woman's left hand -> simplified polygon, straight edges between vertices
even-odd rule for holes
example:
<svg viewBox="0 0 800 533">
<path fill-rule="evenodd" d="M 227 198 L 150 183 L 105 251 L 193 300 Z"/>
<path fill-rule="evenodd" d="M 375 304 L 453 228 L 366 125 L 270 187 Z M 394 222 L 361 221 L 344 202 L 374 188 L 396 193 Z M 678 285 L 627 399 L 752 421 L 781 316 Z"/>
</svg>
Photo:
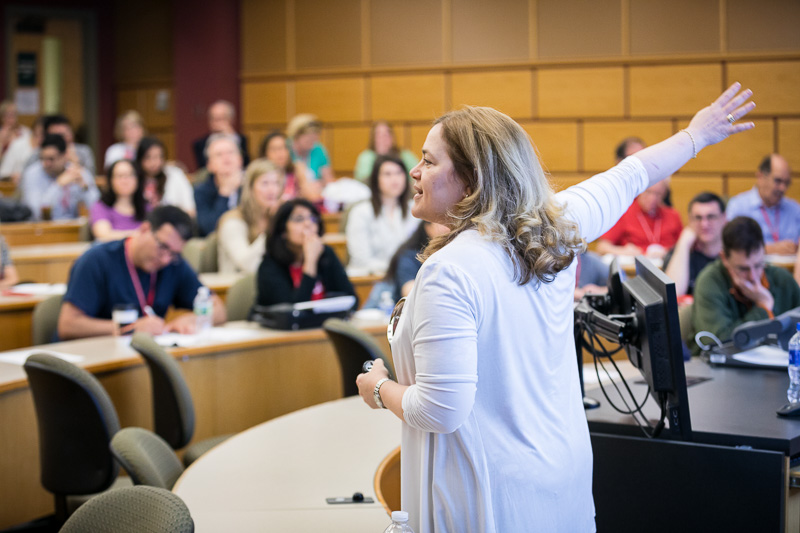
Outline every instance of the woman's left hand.
<svg viewBox="0 0 800 533">
<path fill-rule="evenodd" d="M 738 122 L 755 108 L 755 103 L 747 100 L 752 96 L 752 91 L 748 89 L 740 92 L 741 86 L 737 81 L 724 92 L 709 106 L 698 111 L 686 129 L 693 133 L 697 142 L 696 151 L 719 142 L 731 135 L 754 128 L 754 122 Z"/>
<path fill-rule="evenodd" d="M 382 359 L 379 358 L 374 360 L 372 369 L 368 373 L 363 373 L 357 376 L 356 381 L 360 395 L 367 405 L 374 409 L 379 409 L 374 399 L 374 388 L 378 381 L 389 376 L 386 368 Z"/>
</svg>

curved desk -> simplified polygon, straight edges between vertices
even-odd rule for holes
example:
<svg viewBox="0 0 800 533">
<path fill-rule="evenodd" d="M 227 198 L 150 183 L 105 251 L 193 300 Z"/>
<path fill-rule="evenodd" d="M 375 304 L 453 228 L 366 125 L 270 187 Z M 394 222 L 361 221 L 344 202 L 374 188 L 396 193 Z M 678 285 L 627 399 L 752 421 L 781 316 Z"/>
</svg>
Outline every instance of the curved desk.
<svg viewBox="0 0 800 533">
<path fill-rule="evenodd" d="M 256 426 L 227 440 L 194 463 L 180 478 L 172 490 L 187 503 L 198 531 L 257 531 L 353 533 L 381 531 L 392 521 L 375 496 L 373 484 L 376 471 L 381 461 L 400 444 L 401 422 L 392 413 L 369 409 L 359 397 L 351 397 L 307 408 Z M 374 499 L 370 504 L 326 504 L 326 497 L 350 497 L 356 491 Z"/>
</svg>

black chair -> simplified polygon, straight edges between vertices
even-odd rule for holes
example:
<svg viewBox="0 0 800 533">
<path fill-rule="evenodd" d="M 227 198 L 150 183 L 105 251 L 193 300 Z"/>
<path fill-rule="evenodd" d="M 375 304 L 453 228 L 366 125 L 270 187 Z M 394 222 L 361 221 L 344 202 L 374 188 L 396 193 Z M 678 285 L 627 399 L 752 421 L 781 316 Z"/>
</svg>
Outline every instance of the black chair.
<svg viewBox="0 0 800 533">
<path fill-rule="evenodd" d="M 172 448 L 178 450 L 188 445 L 194 435 L 195 415 L 191 394 L 178 364 L 150 335 L 143 333 L 135 333 L 132 338 L 131 347 L 141 354 L 148 366 L 152 382 L 152 399 L 155 433 L 165 440 Z M 183 459 L 184 465 L 188 466 L 201 455 L 213 447 L 227 439 L 231 435 L 223 435 L 201 441 L 186 448 Z"/>
<path fill-rule="evenodd" d="M 117 477 L 119 469 L 109 449 L 109 442 L 120 427 L 115 409 L 107 393 L 97 379 L 86 371 L 55 356 L 44 354 L 34 354 L 28 357 L 24 365 L 34 400 L 38 426 L 42 485 L 55 496 L 56 518 L 61 525 L 68 516 L 67 496 L 94 494 L 108 489 Z"/>
<path fill-rule="evenodd" d="M 343 320 L 332 318 L 325 321 L 322 326 L 334 346 L 341 368 L 343 387 L 343 392 L 345 397 L 359 394 L 354 380 L 363 370 L 363 363 L 368 360 L 382 359 L 389 372 L 390 377 L 394 379 L 394 368 L 392 362 L 385 354 L 382 349 L 372 337 Z"/>
<path fill-rule="evenodd" d="M 110 444 L 112 453 L 122 468 L 129 474 L 134 485 L 146 485 L 171 490 L 184 470 L 182 463 L 168 443 L 154 433 L 144 428 L 128 427 L 120 430 L 112 439 Z"/>
<path fill-rule="evenodd" d="M 194 524 L 187 506 L 178 496 L 164 489 L 146 486 L 134 486 L 111 491 L 94 497 L 76 511 L 64 525 L 59 533 L 194 533 Z"/>
</svg>

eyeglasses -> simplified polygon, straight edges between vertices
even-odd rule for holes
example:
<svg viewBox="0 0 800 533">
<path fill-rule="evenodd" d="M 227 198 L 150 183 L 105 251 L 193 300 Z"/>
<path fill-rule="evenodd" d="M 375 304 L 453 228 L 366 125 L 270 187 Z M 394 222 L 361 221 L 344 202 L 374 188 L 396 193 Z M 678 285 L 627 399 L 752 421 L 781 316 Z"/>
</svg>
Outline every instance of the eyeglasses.
<svg viewBox="0 0 800 533">
<path fill-rule="evenodd" d="M 405 296 L 399 300 L 395 306 L 393 311 L 390 317 L 389 323 L 387 327 L 387 338 L 390 344 L 392 341 L 397 328 L 398 323 L 407 298 Z"/>
<path fill-rule="evenodd" d="M 313 215 L 308 216 L 300 215 L 293 215 L 288 220 L 289 222 L 298 223 L 303 223 L 307 221 L 310 221 L 315 224 L 319 223 L 319 218 Z"/>
<path fill-rule="evenodd" d="M 170 258 L 171 263 L 177 262 L 181 256 L 181 252 L 172 250 L 168 245 L 160 240 L 155 233 L 156 232 L 151 232 L 154 240 L 158 246 L 159 254 L 168 253 Z"/>
</svg>

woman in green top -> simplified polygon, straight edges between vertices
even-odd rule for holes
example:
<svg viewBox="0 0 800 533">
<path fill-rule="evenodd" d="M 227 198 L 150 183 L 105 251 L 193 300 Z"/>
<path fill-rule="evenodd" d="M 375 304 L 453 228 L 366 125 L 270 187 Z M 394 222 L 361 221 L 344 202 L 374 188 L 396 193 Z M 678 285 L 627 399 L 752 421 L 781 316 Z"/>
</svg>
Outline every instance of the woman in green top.
<svg viewBox="0 0 800 533">
<path fill-rule="evenodd" d="M 415 167 L 420 158 L 408 150 L 398 148 L 396 144 L 394 133 L 391 125 L 385 121 L 376 121 L 371 128 L 369 148 L 361 152 L 357 159 L 353 177 L 358 180 L 364 182 L 368 181 L 377 157 L 379 156 L 390 156 L 401 159 L 408 170 Z"/>
</svg>

